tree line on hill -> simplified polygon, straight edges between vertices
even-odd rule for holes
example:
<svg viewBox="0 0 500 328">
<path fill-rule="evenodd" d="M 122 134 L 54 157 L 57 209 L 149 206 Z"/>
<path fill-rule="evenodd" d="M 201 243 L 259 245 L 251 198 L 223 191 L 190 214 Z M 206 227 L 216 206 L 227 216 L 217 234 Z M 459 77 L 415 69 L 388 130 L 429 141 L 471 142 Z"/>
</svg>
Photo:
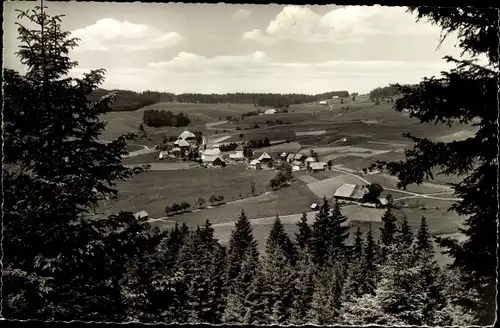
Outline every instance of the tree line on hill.
<svg viewBox="0 0 500 328">
<path fill-rule="evenodd" d="M 188 126 L 191 121 L 188 116 L 188 115 L 182 112 L 176 114 L 170 111 L 162 110 L 158 110 L 145 110 L 143 114 L 143 123 L 150 127 L 157 127 L 170 126 L 181 127 Z"/>
<path fill-rule="evenodd" d="M 4 163 L 3 192 L 2 317 L 9 319 L 108 321 L 180 322 L 276 324 L 297 323 L 368 325 L 492 325 L 495 318 L 496 291 L 497 211 L 497 114 L 497 79 L 499 67 L 497 10 L 473 8 L 410 7 L 410 11 L 439 25 L 448 32 L 459 31 L 459 46 L 470 53 L 487 55 L 489 65 L 483 66 L 464 60 L 446 59 L 457 64 L 457 68 L 437 78 L 426 79 L 417 86 L 398 86 L 402 95 L 396 102 L 396 110 L 410 109 L 411 115 L 423 122 L 435 121 L 439 124 L 452 124 L 456 121 L 480 120 L 475 137 L 446 143 L 407 135 L 416 145 L 406 151 L 404 160 L 382 164 L 400 180 L 398 187 L 422 183 L 437 166 L 446 174 L 463 174 L 465 179 L 453 186 L 460 200 L 453 205 L 455 212 L 466 217 L 460 230 L 466 239 L 460 242 L 445 238 L 435 238 L 453 260 L 451 265 L 441 268 L 435 262 L 427 225 L 423 219 L 415 237 L 404 217 L 397 220 L 391 207 L 384 213 L 378 243 L 370 229 L 364 236 L 358 230 L 352 248 L 347 243 L 347 220 L 336 203 L 330 208 L 325 200 L 311 225 L 305 216 L 299 221 L 296 239 L 290 239 L 278 217 L 270 231 L 263 256 L 259 256 L 249 220 L 242 211 L 226 247 L 219 243 L 209 222 L 193 230 L 185 225 L 162 231 L 126 212 L 100 219 L 89 215 L 89 209 L 99 201 L 99 195 L 117 195 L 116 183 L 147 171 L 147 166 L 125 167 L 121 156 L 127 154 L 127 141 L 136 138 L 134 134 L 123 135 L 107 145 L 98 141 L 106 124 L 100 120 L 101 114 L 109 112 L 117 93 L 106 95 L 89 105 L 87 96 L 104 81 L 104 70 L 93 70 L 81 78 L 68 78 L 68 72 L 77 65 L 67 55 L 78 42 L 61 29 L 60 16 L 52 17 L 39 7 L 21 13 L 18 18 L 30 21 L 30 29 L 20 25 L 18 31 L 22 47 L 17 54 L 23 63 L 30 63 L 25 75 L 10 69 L 4 69 Z"/>
<path fill-rule="evenodd" d="M 380 99 L 392 99 L 392 98 L 400 95 L 401 93 L 400 89 L 396 86 L 390 85 L 389 86 L 383 87 L 378 87 L 374 89 L 369 92 L 369 99 L 373 101 L 380 101 Z"/>
<path fill-rule="evenodd" d="M 295 94 L 252 93 L 205 94 L 191 93 L 185 93 L 176 95 L 172 93 L 152 91 L 137 92 L 128 90 L 111 90 L 119 93 L 116 101 L 112 106 L 112 111 L 131 111 L 162 102 L 199 103 L 218 104 L 222 103 L 245 104 L 249 104 L 261 107 L 273 107 L 286 109 L 291 105 L 312 102 L 325 99 L 325 97 L 330 98 L 336 95 L 342 97 L 349 97 L 348 91 L 334 91 L 327 93 L 317 95 Z M 99 88 L 91 93 L 88 98 L 92 101 L 96 101 L 111 91 Z M 247 117 L 253 113 L 248 113 Z"/>
</svg>

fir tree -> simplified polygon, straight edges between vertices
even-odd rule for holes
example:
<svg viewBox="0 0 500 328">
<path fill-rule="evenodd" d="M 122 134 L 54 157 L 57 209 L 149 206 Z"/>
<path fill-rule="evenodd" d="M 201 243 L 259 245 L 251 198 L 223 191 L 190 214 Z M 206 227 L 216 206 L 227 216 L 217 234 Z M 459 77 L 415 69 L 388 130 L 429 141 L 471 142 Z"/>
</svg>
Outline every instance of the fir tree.
<svg viewBox="0 0 500 328">
<path fill-rule="evenodd" d="M 306 249 L 304 248 L 309 247 L 311 241 L 312 235 L 312 231 L 307 221 L 307 214 L 305 213 L 304 212 L 300 220 L 296 223 L 299 229 L 299 233 L 295 233 L 297 246 L 301 249 Z"/>
<path fill-rule="evenodd" d="M 247 255 L 253 258 L 253 263 L 258 261 L 257 243 L 253 236 L 251 224 L 243 210 L 240 216 L 235 224 L 235 228 L 232 232 L 229 243 L 228 256 L 227 280 L 230 290 L 234 285 L 234 281 L 239 275 L 241 271 L 241 265 Z"/>
<path fill-rule="evenodd" d="M 329 213 L 324 211 L 329 208 L 326 198 L 325 197 L 324 203 L 316 217 L 313 226 L 313 233 L 312 246 L 316 264 L 320 266 L 332 259 L 343 257 L 345 253 L 345 241 L 348 237 L 348 233 L 349 227 L 344 224 L 348 219 L 340 213 L 339 203 L 335 202 L 334 209 Z"/>
<path fill-rule="evenodd" d="M 406 215 L 404 215 L 402 221 L 401 227 L 400 229 L 398 238 L 401 243 L 407 247 L 411 247 L 413 242 L 414 237 L 411 228 L 408 223 L 408 221 Z"/>
<path fill-rule="evenodd" d="M 304 324 L 308 321 L 306 317 L 311 307 L 314 290 L 314 277 L 315 273 L 312 256 L 307 249 L 300 249 L 298 257 L 299 259 L 295 270 L 296 274 L 293 284 L 295 288 L 294 295 L 295 295 L 291 311 L 290 320 L 290 324 L 299 325 Z"/>
<path fill-rule="evenodd" d="M 381 262 L 385 261 L 387 256 L 387 249 L 394 244 L 395 240 L 395 235 L 397 232 L 397 219 L 392 211 L 390 206 L 385 212 L 381 219 L 383 224 L 379 231 L 381 231 L 380 240 Z"/>
<path fill-rule="evenodd" d="M 285 254 L 288 260 L 291 265 L 295 265 L 296 261 L 297 253 L 295 246 L 284 229 L 284 227 L 278 215 L 277 214 L 266 241 L 266 251 L 270 253 L 272 249 L 276 247 L 280 248 Z"/>
<path fill-rule="evenodd" d="M 366 244 L 362 266 L 363 285 L 362 289 L 364 293 L 374 293 L 375 287 L 376 289 L 377 277 L 378 275 L 376 261 L 377 263 L 377 251 L 375 243 L 372 235 L 371 224 L 366 237 Z"/>
<path fill-rule="evenodd" d="M 355 235 L 355 242 L 351 257 L 349 261 L 348 270 L 348 274 L 345 287 L 346 291 L 344 294 L 346 300 L 351 300 L 354 298 L 361 296 L 364 292 L 364 288 L 363 288 L 365 281 L 364 273 L 365 275 L 364 266 L 364 247 L 362 238 L 362 234 L 359 225 Z"/>
<path fill-rule="evenodd" d="M 27 19 L 32 28 L 18 25 L 20 47 L 16 55 L 27 69 L 24 75 L 10 69 L 4 69 L 3 144 L 3 181 L 3 246 L 10 251 L 2 253 L 3 299 L 2 316 L 15 319 L 67 320 L 124 321 L 127 315 L 126 298 L 120 294 L 120 281 L 133 281 L 123 277 L 124 272 L 133 272 L 130 261 L 110 251 L 114 246 L 116 253 L 141 249 L 140 243 L 148 244 L 148 237 L 135 226 L 130 213 L 115 216 L 112 220 L 97 224 L 89 220 L 89 208 L 98 201 L 99 194 L 116 195 L 115 182 L 128 179 L 137 173 L 143 172 L 147 167 L 131 169 L 121 165 L 121 156 L 127 154 L 126 141 L 135 138 L 134 134 L 125 135 L 108 144 L 100 143 L 98 139 L 106 124 L 100 120 L 102 114 L 109 112 L 117 94 L 106 95 L 95 102 L 88 101 L 88 97 L 104 80 L 104 70 L 93 70 L 79 79 L 69 78 L 68 73 L 78 65 L 68 57 L 68 53 L 77 46 L 77 39 L 70 37 L 70 33 L 61 29 L 61 16 L 49 16 L 44 8 L 37 7 L 33 10 L 19 12 L 19 19 Z M 135 229 L 142 238 L 127 242 L 119 237 L 128 234 Z M 140 258 L 141 254 L 137 253 L 130 256 Z M 145 224 L 141 229 L 150 229 Z"/>
<path fill-rule="evenodd" d="M 453 266 L 462 269 L 463 282 L 470 289 L 476 288 L 483 297 L 476 310 L 483 313 L 480 324 L 489 325 L 493 323 L 495 316 L 495 293 L 497 250 L 497 211 L 498 133 L 497 129 L 498 109 L 498 92 L 499 57 L 498 48 L 498 14 L 496 9 L 470 8 L 434 8 L 424 7 L 410 7 L 409 11 L 417 15 L 418 19 L 426 19 L 442 28 L 444 36 L 442 41 L 450 35 L 458 35 L 458 44 L 465 53 L 477 58 L 484 54 L 488 63 L 483 66 L 474 61 L 444 57 L 449 62 L 457 66 L 439 77 L 427 78 L 417 85 L 405 86 L 395 85 L 403 96 L 396 100 L 395 107 L 399 112 L 407 108 L 413 117 L 417 118 L 422 122 L 434 122 L 449 126 L 460 124 L 471 124 L 478 128 L 475 135 L 463 140 L 447 142 L 436 142 L 424 137 L 420 138 L 407 135 L 415 144 L 414 148 L 406 151 L 404 161 L 389 163 L 387 167 L 390 173 L 398 176 L 400 181 L 399 188 L 413 183 L 420 184 L 427 178 L 433 179 L 435 172 L 447 175 L 456 174 L 463 177 L 462 181 L 454 186 L 455 194 L 462 199 L 451 207 L 459 214 L 466 216 L 461 232 L 466 236 L 466 241 L 459 242 L 450 238 L 438 239 L 441 244 L 454 259 Z"/>
<path fill-rule="evenodd" d="M 307 316 L 309 322 L 318 325 L 327 325 L 336 324 L 338 321 L 341 313 L 343 294 L 343 286 L 345 282 L 343 263 L 337 263 L 325 266 L 322 272 L 318 274 L 315 282 L 315 286 L 310 309 Z"/>
<path fill-rule="evenodd" d="M 363 257 L 363 246 L 362 233 L 360 228 L 359 225 L 355 234 L 355 239 L 353 251 L 352 256 L 353 254 L 352 259 L 356 261 L 361 261 Z"/>
<path fill-rule="evenodd" d="M 428 228 L 425 217 L 423 216 L 422 215 L 420 226 L 417 234 L 416 243 L 416 250 L 421 253 L 427 253 L 431 252 L 433 248 L 429 233 Z"/>
</svg>

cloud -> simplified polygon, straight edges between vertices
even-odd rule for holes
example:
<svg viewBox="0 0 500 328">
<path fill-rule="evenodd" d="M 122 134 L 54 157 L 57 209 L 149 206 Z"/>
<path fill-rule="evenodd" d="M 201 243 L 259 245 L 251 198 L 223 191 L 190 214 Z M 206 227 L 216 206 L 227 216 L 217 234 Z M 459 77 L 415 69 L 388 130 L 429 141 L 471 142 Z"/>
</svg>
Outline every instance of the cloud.
<svg viewBox="0 0 500 328">
<path fill-rule="evenodd" d="M 247 55 L 237 56 L 223 56 L 207 57 L 185 52 L 181 52 L 175 57 L 168 61 L 152 62 L 146 66 L 150 68 L 157 68 L 174 70 L 178 72 L 196 72 L 216 70 L 231 70 L 245 68 L 257 67 L 267 62 L 267 55 L 263 52 L 257 51 Z"/>
<path fill-rule="evenodd" d="M 378 5 L 374 6 L 352 6 L 336 8 L 321 16 L 308 7 L 300 6 L 286 6 L 269 23 L 265 30 L 257 29 L 243 33 L 242 38 L 246 40 L 252 40 L 267 45 L 271 45 L 283 40 L 290 40 L 313 43 L 328 42 L 363 42 L 364 38 L 377 35 L 439 35 L 439 28 L 426 23 L 416 23 L 415 17 L 408 13 L 404 7 L 384 7 Z"/>
<path fill-rule="evenodd" d="M 151 89 L 168 90 L 176 93 L 189 92 L 212 93 L 237 92 L 279 92 L 318 93 L 336 89 L 346 89 L 353 92 L 367 92 L 375 87 L 397 82 L 404 83 L 417 83 L 425 76 L 439 75 L 440 71 L 448 69 L 452 66 L 442 61 L 329 61 L 313 63 L 293 62 L 275 62 L 263 52 L 259 51 L 247 55 L 207 57 L 191 53 L 182 52 L 170 60 L 149 63 L 140 75 L 145 84 L 149 84 Z M 124 77 L 120 83 L 128 83 Z M 115 82 L 121 79 L 112 78 Z"/>
<path fill-rule="evenodd" d="M 249 18 L 251 16 L 252 12 L 250 9 L 239 9 L 233 14 L 232 18 L 235 20 L 241 20 Z"/>
<path fill-rule="evenodd" d="M 94 24 L 72 31 L 72 36 L 80 38 L 79 47 L 74 50 L 80 51 L 109 51 L 113 50 L 124 51 L 133 51 L 153 49 L 162 49 L 174 47 L 185 39 L 178 32 L 164 32 L 156 28 L 149 25 L 132 23 L 128 21 L 119 21 L 112 18 L 99 19 L 95 24 Z"/>
</svg>

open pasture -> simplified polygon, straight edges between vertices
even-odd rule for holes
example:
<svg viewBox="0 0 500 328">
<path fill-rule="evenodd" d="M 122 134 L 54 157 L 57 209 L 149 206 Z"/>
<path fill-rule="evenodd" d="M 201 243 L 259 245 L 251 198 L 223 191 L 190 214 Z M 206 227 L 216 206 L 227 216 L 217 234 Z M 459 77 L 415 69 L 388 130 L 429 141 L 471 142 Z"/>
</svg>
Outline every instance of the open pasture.
<svg viewBox="0 0 500 328">
<path fill-rule="evenodd" d="M 422 194 L 441 193 L 448 192 L 452 192 L 450 186 L 438 184 L 434 183 L 425 182 L 421 185 L 412 184 L 408 186 L 406 191 Z M 394 176 L 388 174 L 382 173 L 377 174 L 365 176 L 365 180 L 366 179 L 373 183 L 377 183 L 384 187 L 388 188 L 397 189 L 398 178 Z M 455 198 L 452 196 L 445 195 L 442 197 L 450 197 Z"/>
<path fill-rule="evenodd" d="M 102 201 L 99 208 L 107 215 L 118 212 L 122 210 L 136 212 L 144 209 L 152 218 L 156 218 L 165 216 L 164 210 L 165 206 L 186 201 L 194 207 L 199 196 L 207 201 L 211 195 L 222 195 L 226 201 L 231 201 L 240 194 L 244 197 L 251 196 L 250 182 L 254 180 L 256 192 L 261 193 L 265 192 L 270 179 L 276 174 L 272 171 L 255 171 L 247 170 L 241 166 L 228 166 L 224 168 L 195 168 L 181 171 L 175 170 L 154 170 L 140 174 L 125 182 L 118 183 L 119 197 L 115 200 Z"/>
<path fill-rule="evenodd" d="M 207 219 L 214 224 L 229 222 L 235 222 L 243 209 L 250 219 L 266 217 L 273 217 L 278 213 L 281 215 L 287 215 L 305 212 L 309 211 L 311 203 L 318 201 L 317 197 L 309 190 L 305 184 L 300 181 L 294 181 L 292 185 L 276 191 L 263 194 L 258 196 L 235 201 L 223 205 L 171 217 L 169 220 L 173 220 L 185 223 L 194 227 L 203 224 Z M 155 221 L 154 225 L 160 227 L 168 227 L 171 223 L 165 223 L 161 221 Z M 228 226 L 234 226 L 229 223 Z"/>
</svg>

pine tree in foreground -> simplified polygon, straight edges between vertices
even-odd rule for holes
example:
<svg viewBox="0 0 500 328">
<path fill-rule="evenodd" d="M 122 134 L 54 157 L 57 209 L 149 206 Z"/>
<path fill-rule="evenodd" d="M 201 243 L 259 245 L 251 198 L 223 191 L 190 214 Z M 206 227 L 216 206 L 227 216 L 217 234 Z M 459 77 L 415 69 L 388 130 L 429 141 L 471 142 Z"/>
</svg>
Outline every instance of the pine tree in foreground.
<svg viewBox="0 0 500 328">
<path fill-rule="evenodd" d="M 306 247 L 310 248 L 311 241 L 312 237 L 312 231 L 310 226 L 309 226 L 306 213 L 303 213 L 303 214 L 300 220 L 295 224 L 299 227 L 299 232 L 295 233 L 296 239 L 296 243 L 299 249 L 305 249 Z"/>
<path fill-rule="evenodd" d="M 285 233 L 284 227 L 278 215 L 277 214 L 266 241 L 266 252 L 270 252 L 276 247 L 280 249 L 285 255 L 290 265 L 295 265 L 297 256 L 297 251 L 294 244 L 291 240 L 286 232 Z"/>
<path fill-rule="evenodd" d="M 397 219 L 392 211 L 390 206 L 383 215 L 381 219 L 383 224 L 379 231 L 381 231 L 380 238 L 380 260 L 382 264 L 386 259 L 388 250 L 387 249 L 392 246 L 395 242 L 395 236 L 398 230 L 397 225 Z"/>
<path fill-rule="evenodd" d="M 301 325 L 307 323 L 307 315 L 311 307 L 315 287 L 314 282 L 315 272 L 315 268 L 312 256 L 307 249 L 300 249 L 298 255 L 298 262 L 295 271 L 295 278 L 292 284 L 295 289 L 294 293 L 295 297 L 291 309 L 290 324 L 297 325 Z"/>
<path fill-rule="evenodd" d="M 438 240 L 442 246 L 453 259 L 453 266 L 462 270 L 463 284 L 469 289 L 477 289 L 482 298 L 474 311 L 483 313 L 478 324 L 487 325 L 493 324 L 495 317 L 497 267 L 498 171 L 498 110 L 499 38 L 498 13 L 496 9 L 476 8 L 445 8 L 423 6 L 409 8 L 409 12 L 416 15 L 418 20 L 428 20 L 442 29 L 444 38 L 454 35 L 458 36 L 458 44 L 464 51 L 464 55 L 469 55 L 475 58 L 485 57 L 487 62 L 484 66 L 475 60 L 459 59 L 445 57 L 446 61 L 457 66 L 437 77 L 426 78 L 417 85 L 397 85 L 393 86 L 403 95 L 395 102 L 396 111 L 409 110 L 411 116 L 418 119 L 423 123 L 433 122 L 451 127 L 460 124 L 472 124 L 477 128 L 472 136 L 466 139 L 447 142 L 437 142 L 425 137 L 416 137 L 406 134 L 415 144 L 413 148 L 405 151 L 405 160 L 388 163 L 387 167 L 390 173 L 398 176 L 400 182 L 397 187 L 405 187 L 410 184 L 420 184 L 426 179 L 433 179 L 435 174 L 457 175 L 464 179 L 460 183 L 453 185 L 457 198 L 462 199 L 453 205 L 453 209 L 460 215 L 464 215 L 464 225 L 459 231 L 466 236 L 465 241 L 458 241 L 451 238 L 442 238 Z"/>
<path fill-rule="evenodd" d="M 242 264 L 245 260 L 245 257 L 251 257 L 249 261 L 257 263 L 258 259 L 257 243 L 253 236 L 252 228 L 249 220 L 243 210 L 236 222 L 229 242 L 227 276 L 227 281 L 230 293 L 234 291 L 235 281 L 241 273 L 241 268 Z"/>
<path fill-rule="evenodd" d="M 100 118 L 111 110 L 110 106 L 118 94 L 105 95 L 96 102 L 88 102 L 88 97 L 104 80 L 104 70 L 93 70 L 78 79 L 68 77 L 69 72 L 78 65 L 68 57 L 68 53 L 77 46 L 77 39 L 70 37 L 70 33 L 61 29 L 61 16 L 49 16 L 44 8 L 36 6 L 34 10 L 20 11 L 18 18 L 27 20 L 30 28 L 18 24 L 20 46 L 16 55 L 27 69 L 24 75 L 10 69 L 3 70 L 3 164 L 3 217 L 3 246 L 10 251 L 2 253 L 3 299 L 2 316 L 14 319 L 65 320 L 124 321 L 128 316 L 127 302 L 135 302 L 126 295 L 121 295 L 121 282 L 135 284 L 134 279 L 123 278 L 124 272 L 135 272 L 134 265 L 118 254 L 138 250 L 131 258 L 143 259 L 139 251 L 149 243 L 147 233 L 142 234 L 134 224 L 131 213 L 121 214 L 98 224 L 89 220 L 89 210 L 98 200 L 99 194 L 110 195 L 116 194 L 115 181 L 128 179 L 137 173 L 143 172 L 147 167 L 128 168 L 121 165 L 121 156 L 127 154 L 126 141 L 134 138 L 133 134 L 125 135 L 106 145 L 98 141 L 106 125 Z M 127 241 L 119 236 L 129 235 L 131 230 L 136 230 L 142 238 Z M 114 232 L 115 227 L 124 234 Z M 151 229 L 145 224 L 141 229 Z"/>
<path fill-rule="evenodd" d="M 377 251 L 374 239 L 372 233 L 371 224 L 366 237 L 366 246 L 364 252 L 362 267 L 362 274 L 363 280 L 362 287 L 363 293 L 373 294 L 376 287 L 377 282 L 379 273 L 378 274 L 377 261 Z"/>
</svg>

